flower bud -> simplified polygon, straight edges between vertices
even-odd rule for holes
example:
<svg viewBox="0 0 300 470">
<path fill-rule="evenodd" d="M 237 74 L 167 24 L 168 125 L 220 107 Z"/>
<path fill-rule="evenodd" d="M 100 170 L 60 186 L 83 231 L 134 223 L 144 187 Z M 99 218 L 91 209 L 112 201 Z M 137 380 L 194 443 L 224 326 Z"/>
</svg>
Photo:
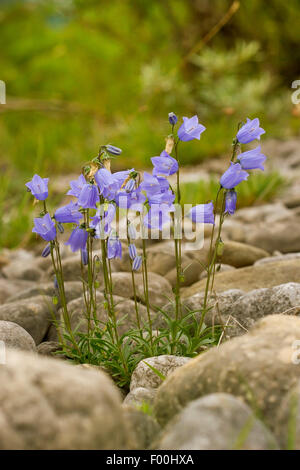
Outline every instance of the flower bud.
<svg viewBox="0 0 300 470">
<path fill-rule="evenodd" d="M 57 289 L 59 288 L 58 281 L 57 282 L 57 278 L 58 277 L 54 276 L 54 288 Z"/>
<path fill-rule="evenodd" d="M 133 191 L 135 187 L 135 180 L 131 178 L 130 178 L 126 184 L 124 189 L 125 189 L 126 193 L 127 191 L 128 193 Z"/>
<path fill-rule="evenodd" d="M 48 243 L 43 250 L 41 256 L 45 258 L 49 256 L 50 252 L 51 252 L 50 243 Z"/>
<path fill-rule="evenodd" d="M 83 265 L 87 265 L 88 263 L 88 256 L 87 249 L 85 248 L 83 249 L 81 249 L 81 257 L 82 263 Z"/>
<path fill-rule="evenodd" d="M 165 152 L 170 155 L 172 152 L 174 144 L 174 140 L 173 136 L 169 136 L 166 140 Z"/>
<path fill-rule="evenodd" d="M 134 260 L 136 258 L 137 254 L 136 246 L 134 244 L 130 244 L 128 248 L 129 252 L 129 255 L 132 260 Z"/>
<path fill-rule="evenodd" d="M 176 124 L 178 120 L 177 116 L 174 114 L 176 113 L 170 112 L 168 115 L 169 122 L 172 126 Z"/>
<path fill-rule="evenodd" d="M 137 255 L 133 261 L 132 268 L 133 271 L 138 271 L 140 269 L 142 262 L 142 257 L 138 255 L 138 257 Z"/>
<path fill-rule="evenodd" d="M 136 231 L 134 225 L 130 223 L 130 225 L 129 223 L 127 228 L 128 232 L 128 235 L 131 240 L 135 240 L 137 236 Z"/>
<path fill-rule="evenodd" d="M 113 155 L 120 155 L 122 152 L 123 151 L 119 148 L 109 144 L 105 146 L 107 152 Z"/>
<path fill-rule="evenodd" d="M 220 240 L 217 244 L 217 248 L 216 253 L 218 257 L 221 257 L 223 255 L 224 249 L 224 242 Z"/>
<path fill-rule="evenodd" d="M 63 225 L 59 222 L 57 223 L 57 227 L 60 233 L 64 233 L 64 229 Z"/>
</svg>

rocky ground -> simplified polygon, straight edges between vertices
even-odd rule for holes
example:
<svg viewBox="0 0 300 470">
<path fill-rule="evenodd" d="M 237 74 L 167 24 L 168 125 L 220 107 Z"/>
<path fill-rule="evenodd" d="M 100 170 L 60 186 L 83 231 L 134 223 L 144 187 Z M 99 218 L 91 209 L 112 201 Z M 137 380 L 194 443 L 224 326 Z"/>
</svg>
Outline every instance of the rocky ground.
<svg viewBox="0 0 300 470">
<path fill-rule="evenodd" d="M 125 398 L 106 374 L 95 367 L 72 365 L 61 359 L 50 357 L 59 347 L 52 317 L 61 318 L 60 304 L 53 306 L 52 297 L 55 293 L 52 277 L 51 259 L 41 258 L 39 253 L 22 250 L 3 250 L 0 256 L 0 339 L 6 346 L 5 364 L 0 365 L 0 449 L 31 449 L 138 449 L 273 449 L 300 448 L 300 364 L 300 317 L 300 146 L 298 140 L 286 142 L 267 141 L 264 148 L 273 169 L 279 169 L 289 180 L 288 188 L 273 203 L 240 210 L 225 222 L 223 234 L 225 245 L 221 267 L 215 278 L 215 287 L 206 321 L 207 325 L 220 324 L 225 325 L 220 344 L 192 359 L 165 355 L 146 359 L 148 363 L 160 371 L 167 378 L 163 380 L 141 361 L 132 376 L 129 394 Z M 169 301 L 176 278 L 174 252 L 168 240 L 151 243 L 148 257 L 151 310 L 154 328 L 160 327 L 161 319 L 156 307 L 173 310 Z M 206 240 L 202 249 L 182 251 L 185 279 L 182 291 L 184 307 L 201 310 L 206 277 L 201 264 L 207 262 L 208 248 Z M 85 331 L 87 326 L 82 313 L 81 274 L 77 256 L 63 249 L 63 265 L 66 281 L 66 293 L 73 326 Z M 120 327 L 121 333 L 134 324 L 135 314 L 128 255 L 113 264 L 113 282 L 118 314 L 127 316 L 126 324 Z M 140 315 L 146 317 L 141 274 L 136 274 L 137 292 L 141 304 Z M 98 297 L 98 317 L 104 321 L 106 315 L 100 287 Z M 199 175 L 208 174 L 214 162 L 197 169 Z M 146 403 L 152 412 L 146 413 L 139 408 Z M 188 181 L 192 174 L 186 171 L 183 177 Z"/>
</svg>

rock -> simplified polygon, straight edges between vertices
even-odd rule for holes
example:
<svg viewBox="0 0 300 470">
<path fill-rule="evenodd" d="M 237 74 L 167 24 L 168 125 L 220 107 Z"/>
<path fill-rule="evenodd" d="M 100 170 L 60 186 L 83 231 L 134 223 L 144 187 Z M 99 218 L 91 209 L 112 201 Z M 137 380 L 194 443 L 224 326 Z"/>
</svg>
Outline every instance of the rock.
<svg viewBox="0 0 300 470">
<path fill-rule="evenodd" d="M 2 271 L 6 279 L 20 279 L 30 281 L 38 281 L 42 279 L 43 275 L 43 271 L 33 265 L 29 262 L 25 262 L 20 260 L 13 261 L 3 268 Z"/>
<path fill-rule="evenodd" d="M 115 449 L 126 449 L 131 448 L 131 434 L 122 412 L 120 395 L 113 383 L 105 374 L 88 370 L 80 370 L 67 363 L 51 358 L 45 358 L 26 352 L 8 351 L 6 367 L 0 367 L 0 399 L 2 404 L 0 412 L 0 449 L 48 450 Z"/>
<path fill-rule="evenodd" d="M 124 417 L 130 428 L 131 432 L 134 437 L 133 439 L 135 443 L 135 448 L 143 450 L 150 447 L 152 442 L 157 435 L 160 431 L 160 427 L 156 421 L 150 416 L 142 411 L 130 406 L 123 406 L 123 411 Z"/>
<path fill-rule="evenodd" d="M 51 297 L 37 296 L 32 298 L 5 304 L 0 307 L 0 320 L 11 321 L 23 327 L 33 338 L 37 346 L 42 341 L 51 323 L 51 315 L 52 301 Z"/>
<path fill-rule="evenodd" d="M 300 251 L 300 239 L 299 235 L 300 227 L 300 218 L 296 219 L 294 216 L 293 220 L 275 223 L 254 229 L 249 232 L 246 239 L 247 243 L 251 244 L 262 249 L 272 252 L 278 250 L 283 253 L 287 253 Z"/>
<path fill-rule="evenodd" d="M 224 292 L 224 291 L 237 288 L 247 292 L 255 289 L 271 287 L 289 282 L 298 282 L 300 278 L 300 260 L 285 261 L 275 263 L 241 268 L 237 270 L 220 273 L 217 273 L 215 277 L 214 290 L 217 292 Z M 203 292 L 205 288 L 206 279 L 204 279 L 185 289 L 183 293 L 183 297 L 188 297 L 196 293 Z"/>
<path fill-rule="evenodd" d="M 184 278 L 181 283 L 181 286 L 186 287 L 184 286 L 189 286 L 196 282 L 200 277 L 201 273 L 204 271 L 202 266 L 195 260 L 187 259 L 182 265 L 183 272 L 184 274 Z M 176 287 L 177 276 L 177 272 L 176 267 L 166 274 L 165 279 L 168 280 L 172 287 Z"/>
<path fill-rule="evenodd" d="M 65 258 L 62 262 L 63 275 L 65 281 L 81 281 L 82 277 L 80 258 L 79 254 Z M 54 275 L 54 271 L 52 266 L 46 271 L 46 279 L 53 279 Z M 83 270 L 84 277 L 88 276 L 87 275 L 87 269 L 84 265 Z M 102 280 L 102 275 L 100 277 Z M 102 274 L 102 272 L 98 275 Z"/>
<path fill-rule="evenodd" d="M 235 302 L 225 308 L 220 307 L 223 323 L 227 323 L 226 333 L 227 337 L 237 336 L 243 334 L 253 326 L 257 320 L 268 315 L 275 314 L 280 314 L 299 315 L 300 311 L 300 284 L 294 283 L 289 283 L 269 288 L 257 289 L 239 297 Z M 230 315 L 232 321 L 227 322 Z"/>
<path fill-rule="evenodd" d="M 264 264 L 275 263 L 283 261 L 295 260 L 300 259 L 300 253 L 291 253 L 283 255 L 278 255 L 264 258 L 259 260 L 254 263 L 255 266 L 263 265 Z"/>
<path fill-rule="evenodd" d="M 205 323 L 207 326 L 211 326 L 225 323 L 225 316 L 223 319 L 223 313 L 227 313 L 231 309 L 232 305 L 237 299 L 245 294 L 243 291 L 237 289 L 233 289 L 221 293 L 216 296 L 212 294 L 207 305 L 207 312 L 205 318 Z M 186 315 L 193 311 L 196 320 L 199 321 L 201 317 L 205 293 L 201 292 L 189 297 L 183 299 L 182 304 L 182 311 L 183 315 Z M 164 306 L 162 310 L 170 315 L 175 316 L 175 305 L 173 301 Z M 153 325 L 156 327 L 167 327 L 161 315 L 154 319 Z"/>
<path fill-rule="evenodd" d="M 271 221 L 270 220 L 274 221 L 274 216 L 275 214 L 277 219 L 290 218 L 291 213 L 281 202 L 273 204 L 268 204 L 240 209 L 235 213 L 234 217 L 235 221 L 244 223 L 249 224 L 254 224 L 256 225 L 261 222 Z"/>
<path fill-rule="evenodd" d="M 55 296 L 59 296 L 58 291 L 54 286 L 53 282 L 49 283 L 44 283 L 33 286 L 25 290 L 19 292 L 8 298 L 7 302 L 14 302 L 19 300 L 26 299 L 36 296 L 40 295 L 52 297 Z M 82 282 L 69 281 L 71 282 L 64 282 L 67 303 L 68 302 L 81 296 L 82 294 Z M 57 305 L 60 306 L 60 300 Z"/>
<path fill-rule="evenodd" d="M 17 294 L 20 290 L 28 289 L 34 286 L 35 283 L 31 282 L 32 281 L 14 280 L 9 280 L 0 278 L 0 305 L 6 302 L 8 299 L 10 297 Z"/>
<path fill-rule="evenodd" d="M 172 297 L 172 290 L 171 286 L 167 280 L 161 276 L 152 272 L 148 272 L 149 298 L 151 308 L 160 307 L 166 303 L 166 299 Z M 132 299 L 134 297 L 132 283 L 132 278 L 131 273 L 118 272 L 112 273 L 113 293 L 118 296 Z M 139 300 L 145 303 L 144 289 L 143 284 L 143 278 L 142 274 L 135 274 L 136 293 Z"/>
<path fill-rule="evenodd" d="M 226 264 L 220 264 L 216 266 L 219 268 L 218 269 L 217 271 L 218 273 L 222 272 L 235 270 L 236 268 L 230 265 Z M 207 272 L 205 271 L 203 271 L 200 276 L 200 280 L 203 279 L 207 278 Z"/>
<path fill-rule="evenodd" d="M 35 343 L 33 339 L 27 331 L 23 328 L 15 323 L 8 321 L 0 321 L 0 341 L 4 341 L 5 347 L 10 348 L 31 351 L 36 351 Z"/>
<path fill-rule="evenodd" d="M 144 405 L 145 404 L 152 406 L 156 393 L 156 389 L 150 389 L 142 387 L 137 387 L 132 390 L 132 391 L 128 393 L 124 400 L 123 404 L 126 405 L 130 405 L 136 407 L 140 407 Z"/>
<path fill-rule="evenodd" d="M 151 389 L 156 389 L 162 384 L 162 380 L 146 363 L 158 370 L 162 375 L 166 377 L 179 367 L 180 367 L 190 361 L 190 358 L 186 357 L 182 357 L 169 355 L 163 355 L 147 358 L 139 362 L 132 374 L 130 386 L 130 392 L 140 387 Z"/>
<path fill-rule="evenodd" d="M 176 261 L 174 247 L 174 241 L 171 245 L 169 242 L 163 242 L 149 248 L 147 251 L 147 263 L 149 271 L 156 273 L 162 276 L 164 276 L 176 267 Z M 183 254 L 182 257 L 182 263 L 188 262 L 188 257 Z"/>
<path fill-rule="evenodd" d="M 269 253 L 266 251 L 250 245 L 233 241 L 225 241 L 224 246 L 224 250 L 221 258 L 221 262 L 226 264 L 237 268 L 249 266 L 253 264 L 258 260 L 265 257 L 269 256 Z"/>
<path fill-rule="evenodd" d="M 59 343 L 54 341 L 47 341 L 40 343 L 37 347 L 37 353 L 45 356 L 51 356 L 55 353 L 61 349 L 61 347 Z"/>
<path fill-rule="evenodd" d="M 132 300 L 117 296 L 114 296 L 115 308 L 115 312 L 117 320 L 123 319 L 117 328 L 120 335 L 124 334 L 131 328 L 136 328 L 137 326 L 135 304 Z M 88 324 L 84 299 L 80 297 L 68 303 L 68 310 L 71 321 L 72 330 L 76 330 L 77 332 L 86 333 L 88 330 Z M 108 314 L 104 304 L 104 296 L 101 292 L 97 292 L 97 318 L 100 322 L 105 323 L 108 321 Z M 138 306 L 139 317 L 142 325 L 147 319 L 147 311 L 145 306 L 139 303 Z M 63 322 L 63 317 L 62 312 L 60 309 L 59 314 L 60 321 Z M 93 316 L 92 314 L 91 322 L 91 326 L 94 326 Z M 56 335 L 52 333 L 51 338 L 56 340 Z M 150 313 L 153 317 L 155 314 L 151 309 Z"/>
<path fill-rule="evenodd" d="M 296 365 L 292 362 L 294 341 L 300 339 L 300 318 L 292 316 L 276 315 L 271 315 L 259 321 L 251 331 L 245 335 L 231 340 L 196 357 L 170 375 L 159 388 L 156 396 L 154 410 L 159 423 L 163 425 L 169 421 L 191 401 L 210 393 L 220 392 L 229 393 L 242 399 L 259 412 L 268 427 L 274 429 L 275 412 L 278 408 L 284 396 L 299 380 L 300 365 Z"/>
<path fill-rule="evenodd" d="M 249 407 L 240 400 L 229 394 L 221 393 L 214 393 L 195 400 L 188 404 L 168 425 L 164 431 L 157 447 L 158 449 L 181 450 L 257 450 L 276 449 L 278 446 L 270 431 L 257 419 Z"/>
<path fill-rule="evenodd" d="M 300 382 L 298 381 L 297 385 L 287 394 L 277 411 L 275 433 L 283 449 L 290 450 L 300 450 Z M 296 353 L 296 358 L 299 362 L 299 352 Z M 299 345 L 297 350 L 299 351 Z"/>
</svg>

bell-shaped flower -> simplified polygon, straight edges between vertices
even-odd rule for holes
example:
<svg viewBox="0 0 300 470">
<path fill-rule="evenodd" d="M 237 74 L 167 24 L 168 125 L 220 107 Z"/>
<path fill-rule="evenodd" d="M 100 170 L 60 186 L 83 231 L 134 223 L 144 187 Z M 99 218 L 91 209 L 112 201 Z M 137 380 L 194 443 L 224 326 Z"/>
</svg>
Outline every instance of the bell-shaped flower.
<svg viewBox="0 0 300 470">
<path fill-rule="evenodd" d="M 78 203 L 81 207 L 86 209 L 89 208 L 94 209 L 96 208 L 96 204 L 99 200 L 99 196 L 97 188 L 95 185 L 87 183 L 83 187 L 78 198 Z"/>
<path fill-rule="evenodd" d="M 32 230 L 32 232 L 36 233 L 41 236 L 44 240 L 49 241 L 47 242 L 54 240 L 56 236 L 56 231 L 55 224 L 48 213 L 47 213 L 41 218 L 35 218 L 34 221 L 34 227 Z"/>
<path fill-rule="evenodd" d="M 176 125 L 176 124 L 178 120 L 178 119 L 175 113 L 174 112 L 170 112 L 168 115 L 168 118 L 169 122 L 172 126 Z"/>
<path fill-rule="evenodd" d="M 204 223 L 213 224 L 213 226 L 215 222 L 214 219 L 214 207 L 212 202 L 205 204 L 200 204 L 195 206 L 189 211 L 188 216 L 194 223 Z"/>
<path fill-rule="evenodd" d="M 132 266 L 132 270 L 134 271 L 138 271 L 140 268 L 142 264 L 142 257 L 139 255 L 137 255 L 133 261 Z"/>
<path fill-rule="evenodd" d="M 30 182 L 26 183 L 26 185 L 25 185 L 31 192 L 34 197 L 39 200 L 43 200 L 47 199 L 48 195 L 48 186 L 49 178 L 41 178 L 39 175 L 35 174 Z"/>
<path fill-rule="evenodd" d="M 236 209 L 237 198 L 237 194 L 235 190 L 229 190 L 231 191 L 227 191 L 225 198 L 225 213 L 228 213 L 229 215 L 233 215 Z"/>
<path fill-rule="evenodd" d="M 220 179 L 220 183 L 222 187 L 228 189 L 232 189 L 240 183 L 248 178 L 249 174 L 245 171 L 243 170 L 241 165 L 239 163 L 235 163 L 231 162 L 229 167 L 221 177 Z"/>
<path fill-rule="evenodd" d="M 77 180 L 74 180 L 70 182 L 70 186 L 71 188 L 67 193 L 67 195 L 74 196 L 78 198 L 84 185 L 86 184 L 86 180 L 84 176 L 81 174 L 78 178 Z"/>
<path fill-rule="evenodd" d="M 121 243 L 119 239 L 116 234 L 111 234 L 108 239 L 107 242 L 107 258 L 110 259 L 118 258 L 122 259 L 122 247 Z"/>
<path fill-rule="evenodd" d="M 114 198 L 115 194 L 118 189 L 118 184 L 116 180 L 111 173 L 111 172 L 104 168 L 100 168 L 95 175 L 95 180 L 98 186 L 100 194 L 106 199 L 111 200 Z"/>
<path fill-rule="evenodd" d="M 152 157 L 151 160 L 154 167 L 153 172 L 152 172 L 154 176 L 160 175 L 164 175 L 169 176 L 177 172 L 178 170 L 178 162 L 165 151 L 164 151 L 158 156 Z"/>
<path fill-rule="evenodd" d="M 258 169 L 264 170 L 264 168 L 263 164 L 266 159 L 265 155 L 261 153 L 261 146 L 259 146 L 254 149 L 241 153 L 238 157 L 238 159 L 243 169 L 247 170 Z"/>
<path fill-rule="evenodd" d="M 70 203 L 56 210 L 55 214 L 54 215 L 55 220 L 60 223 L 75 223 L 78 225 L 79 221 L 82 219 L 83 215 L 79 211 L 79 204 L 72 201 Z"/>
<path fill-rule="evenodd" d="M 134 261 L 134 259 L 137 255 L 137 250 L 135 244 L 131 243 L 128 247 L 129 255 L 132 261 L 133 259 Z"/>
<path fill-rule="evenodd" d="M 65 244 L 70 246 L 72 252 L 75 252 L 81 249 L 81 250 L 85 249 L 88 236 L 86 230 L 78 227 L 76 227 L 72 232 L 68 240 Z"/>
<path fill-rule="evenodd" d="M 178 130 L 178 138 L 182 141 L 188 141 L 196 139 L 198 139 L 199 141 L 201 133 L 206 129 L 203 125 L 199 124 L 198 118 L 197 114 L 191 118 L 183 117 L 183 123 Z"/>
<path fill-rule="evenodd" d="M 265 133 L 264 129 L 260 127 L 260 123 L 258 118 L 251 120 L 247 117 L 247 122 L 240 128 L 236 136 L 237 139 L 240 143 L 245 144 L 251 142 L 256 139 L 260 140 L 260 136 Z"/>
</svg>

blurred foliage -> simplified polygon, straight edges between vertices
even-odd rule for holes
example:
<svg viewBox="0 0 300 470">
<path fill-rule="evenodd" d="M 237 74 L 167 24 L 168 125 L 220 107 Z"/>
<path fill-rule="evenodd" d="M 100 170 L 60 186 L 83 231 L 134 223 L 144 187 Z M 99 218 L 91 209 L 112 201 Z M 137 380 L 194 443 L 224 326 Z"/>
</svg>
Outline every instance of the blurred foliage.
<svg viewBox="0 0 300 470">
<path fill-rule="evenodd" d="M 0 105 L 0 169 L 3 181 L 0 190 L 0 210 L 8 215 L 16 205 L 25 211 L 23 185 L 36 171 L 43 176 L 79 171 L 83 163 L 95 155 L 100 145 L 109 142 L 123 148 L 123 156 L 114 162 L 115 169 L 134 166 L 141 168 L 149 164 L 149 158 L 160 153 L 164 145 L 162 137 L 170 132 L 167 115 L 170 111 L 189 116 L 198 113 L 200 120 L 207 128 L 200 141 L 185 144 L 186 151 L 182 156 L 182 163 L 193 163 L 229 150 L 238 122 L 248 117 L 259 116 L 268 135 L 284 137 L 298 131 L 299 117 L 293 115 L 290 98 L 292 81 L 299 77 L 300 51 L 298 44 L 298 28 L 300 17 L 300 6 L 298 0 L 270 0 L 262 5 L 261 0 L 242 1 L 239 10 L 208 43 L 200 42 L 224 16 L 232 4 L 232 0 L 115 0 L 108 2 L 101 0 L 1 0 L 0 14 L 1 80 L 5 80 L 7 92 L 7 105 Z"/>
<path fill-rule="evenodd" d="M 273 172 L 268 174 L 260 173 L 253 173 L 247 181 L 240 184 L 236 189 L 238 194 L 237 205 L 238 209 L 271 201 L 279 194 L 282 189 L 286 186 L 286 182 L 284 178 L 276 172 Z M 199 204 L 199 202 L 206 202 L 213 201 L 219 188 L 219 178 L 212 178 L 207 181 L 203 180 L 181 183 L 181 196 L 182 204 Z"/>
</svg>

